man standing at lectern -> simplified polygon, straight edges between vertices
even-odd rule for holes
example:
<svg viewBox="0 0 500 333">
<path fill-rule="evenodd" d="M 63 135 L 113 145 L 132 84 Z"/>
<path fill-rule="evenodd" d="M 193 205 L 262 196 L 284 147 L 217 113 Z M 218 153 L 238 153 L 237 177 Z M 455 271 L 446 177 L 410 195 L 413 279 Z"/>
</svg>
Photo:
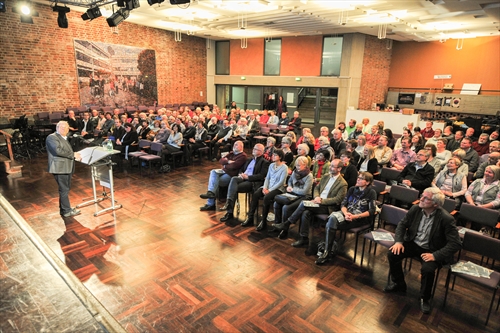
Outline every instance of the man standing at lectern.
<svg viewBox="0 0 500 333">
<path fill-rule="evenodd" d="M 80 211 L 71 207 L 69 199 L 69 193 L 71 185 L 71 178 L 74 171 L 74 161 L 82 159 L 78 152 L 74 152 L 70 144 L 67 139 L 67 135 L 69 131 L 69 124 L 65 121 L 59 121 L 56 127 L 56 132 L 49 135 L 46 140 L 46 147 L 48 154 L 48 172 L 54 175 L 55 179 L 58 184 L 59 192 L 59 200 L 60 214 L 64 217 L 70 217 L 80 214 Z"/>
</svg>

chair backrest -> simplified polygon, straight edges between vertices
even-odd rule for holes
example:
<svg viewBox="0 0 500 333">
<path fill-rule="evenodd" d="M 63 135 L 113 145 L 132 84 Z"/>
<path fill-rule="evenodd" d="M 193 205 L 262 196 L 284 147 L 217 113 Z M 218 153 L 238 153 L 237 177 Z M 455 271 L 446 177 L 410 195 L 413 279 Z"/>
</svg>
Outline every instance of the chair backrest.
<svg viewBox="0 0 500 333">
<path fill-rule="evenodd" d="M 407 203 L 411 203 L 415 201 L 419 198 L 419 191 L 417 190 L 398 185 L 393 185 L 392 187 L 391 185 L 390 196 L 393 200 L 394 199 Z"/>
<path fill-rule="evenodd" d="M 446 198 L 445 197 L 445 201 L 442 207 L 444 209 L 449 213 L 451 213 L 454 209 L 455 211 L 456 204 L 457 204 L 455 200 L 454 199 Z"/>
<path fill-rule="evenodd" d="M 475 232 L 465 232 L 462 247 L 463 245 L 463 250 L 470 251 L 478 254 L 492 259 L 496 261 L 500 261 L 500 240 L 492 237 Z"/>
<path fill-rule="evenodd" d="M 385 182 L 377 180 L 373 180 L 373 187 L 377 194 L 377 196 L 386 189 L 386 185 L 387 185 Z"/>
<path fill-rule="evenodd" d="M 392 225 L 397 225 L 406 215 L 408 211 L 402 208 L 387 204 L 383 204 L 381 212 L 379 218 L 379 219 L 385 221 L 385 223 Z"/>
<path fill-rule="evenodd" d="M 151 142 L 151 151 L 157 152 L 161 152 L 163 148 L 163 145 L 161 143 L 157 142 Z"/>
<path fill-rule="evenodd" d="M 499 216 L 499 211 L 476 206 L 465 203 L 463 203 L 460 208 L 459 215 L 462 218 L 469 221 L 476 222 L 482 225 L 493 227 L 495 227 L 497 223 Z"/>
<path fill-rule="evenodd" d="M 395 169 L 383 167 L 381 171 L 381 176 L 380 176 L 382 181 L 385 181 L 390 185 L 388 181 L 395 180 L 396 180 L 401 172 L 401 171 Z"/>
<path fill-rule="evenodd" d="M 276 130 L 277 128 L 277 124 L 268 124 L 269 129 L 272 130 Z"/>
<path fill-rule="evenodd" d="M 269 135 L 270 131 L 270 128 L 266 127 L 262 127 L 261 130 L 261 134 L 264 135 Z"/>
<path fill-rule="evenodd" d="M 139 148 L 141 148 L 151 146 L 152 142 L 148 140 L 142 139 L 139 142 Z"/>
</svg>

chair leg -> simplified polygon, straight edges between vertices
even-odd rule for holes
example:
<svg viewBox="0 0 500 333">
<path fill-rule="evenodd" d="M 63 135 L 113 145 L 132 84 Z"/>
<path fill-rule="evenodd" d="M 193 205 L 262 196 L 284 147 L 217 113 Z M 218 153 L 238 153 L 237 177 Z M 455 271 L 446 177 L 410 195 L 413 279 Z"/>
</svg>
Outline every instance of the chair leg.
<svg viewBox="0 0 500 333">
<path fill-rule="evenodd" d="M 353 261 L 355 264 L 356 260 L 357 253 L 358 243 L 358 238 L 359 234 L 357 232 L 355 235 L 355 245 L 354 256 Z"/>
<path fill-rule="evenodd" d="M 485 324 L 486 326 L 488 323 L 492 308 L 496 294 L 497 289 L 495 289 L 491 300 L 490 305 L 487 316 Z"/>
<path fill-rule="evenodd" d="M 448 272 L 445 284 L 445 294 L 443 304 L 443 309 L 446 305 L 447 297 L 448 296 L 449 286 L 451 275 L 452 274 L 451 269 Z"/>
<path fill-rule="evenodd" d="M 362 266 L 364 257 L 365 250 L 366 238 L 363 238 L 363 244 L 361 258 L 360 266 Z M 370 244 L 370 249 L 371 247 L 371 242 Z"/>
<path fill-rule="evenodd" d="M 433 289 L 431 295 L 431 299 L 435 298 L 434 297 L 435 292 L 437 285 L 439 277 L 439 273 L 440 273 L 441 268 L 440 266 L 437 270 L 434 281 Z"/>
</svg>

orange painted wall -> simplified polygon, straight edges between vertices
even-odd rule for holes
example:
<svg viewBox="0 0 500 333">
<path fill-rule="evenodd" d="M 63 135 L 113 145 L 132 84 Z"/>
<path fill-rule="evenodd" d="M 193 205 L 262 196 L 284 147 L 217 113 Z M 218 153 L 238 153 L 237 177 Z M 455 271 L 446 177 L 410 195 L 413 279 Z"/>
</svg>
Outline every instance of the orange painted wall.
<svg viewBox="0 0 500 333">
<path fill-rule="evenodd" d="M 300 37 L 282 38 L 281 63 L 280 76 L 319 76 L 321 69 L 322 43 L 323 36 L 310 36 L 308 37 Z M 230 40 L 230 75 L 263 75 L 264 65 L 264 47 L 265 43 L 264 39 L 248 39 L 248 47 L 245 49 L 241 49 L 240 40 Z"/>
<path fill-rule="evenodd" d="M 247 48 L 242 50 L 241 45 L 241 40 L 230 40 L 230 75 L 263 75 L 264 65 L 264 39 L 248 39 Z"/>
<path fill-rule="evenodd" d="M 461 89 L 464 83 L 482 83 L 481 90 L 500 90 L 500 37 L 484 37 L 480 38 L 464 39 L 463 50 L 456 50 L 456 40 L 449 40 L 444 43 L 436 42 L 426 42 L 422 43 L 412 42 L 394 42 L 389 81 L 389 87 L 428 88 L 441 88 L 442 82 L 433 78 L 435 74 L 451 74 L 452 78 L 443 83 L 453 83 L 455 89 Z"/>
<path fill-rule="evenodd" d="M 282 38 L 282 51 L 280 76 L 319 76 L 321 72 L 321 64 L 322 50 L 323 36 L 309 36 L 305 37 L 298 37 Z"/>
</svg>

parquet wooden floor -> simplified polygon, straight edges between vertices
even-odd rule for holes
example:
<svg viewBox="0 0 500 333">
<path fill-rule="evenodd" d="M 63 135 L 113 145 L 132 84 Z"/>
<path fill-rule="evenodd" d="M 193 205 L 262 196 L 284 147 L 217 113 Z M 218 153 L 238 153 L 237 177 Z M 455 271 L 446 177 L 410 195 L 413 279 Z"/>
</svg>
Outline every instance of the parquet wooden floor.
<svg viewBox="0 0 500 333">
<path fill-rule="evenodd" d="M 446 309 L 442 309 L 446 271 L 441 272 L 431 315 L 422 315 L 418 302 L 419 264 L 415 264 L 407 279 L 409 289 L 406 295 L 386 295 L 381 290 L 386 284 L 388 267 L 384 250 L 379 249 L 377 255 L 369 255 L 362 266 L 352 261 L 353 251 L 352 235 L 348 237 L 344 252 L 326 266 L 315 266 L 313 257 L 304 256 L 304 249 L 291 248 L 294 232 L 287 241 L 280 240 L 273 234 L 260 234 L 253 228 L 243 228 L 236 222 L 230 225 L 218 222 L 223 212 L 200 212 L 198 208 L 204 204 L 198 194 L 205 192 L 209 169 L 218 165 L 208 161 L 152 177 L 140 176 L 136 169 L 115 173 L 115 198 L 124 207 L 114 213 L 94 217 L 94 206 L 82 208 L 82 214 L 65 221 L 58 215 L 57 186 L 52 176 L 46 172 L 46 156 L 41 156 L 25 164 L 23 179 L 1 178 L 1 192 L 56 254 L 121 324 L 129 332 L 435 332 L 500 332 L 500 317 L 494 311 L 487 327 L 483 325 L 490 298 L 483 290 L 461 281 L 450 295 Z M 91 195 L 90 172 L 86 166 L 78 165 L 74 176 L 70 198 L 74 206 Z M 99 206 L 108 207 L 110 201 L 105 201 Z M 243 211 L 238 220 L 244 219 Z"/>
</svg>

